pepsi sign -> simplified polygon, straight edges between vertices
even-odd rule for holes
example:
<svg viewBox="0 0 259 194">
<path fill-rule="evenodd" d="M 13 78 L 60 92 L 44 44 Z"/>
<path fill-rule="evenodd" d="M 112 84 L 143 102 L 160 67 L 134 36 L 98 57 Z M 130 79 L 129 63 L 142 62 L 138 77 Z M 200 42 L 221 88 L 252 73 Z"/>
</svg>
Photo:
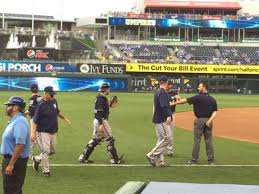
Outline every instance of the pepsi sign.
<svg viewBox="0 0 259 194">
<path fill-rule="evenodd" d="M 21 55 L 21 59 L 39 60 L 53 60 L 54 58 L 54 54 L 55 50 L 54 49 L 44 48 L 24 48 L 20 51 L 22 52 Z"/>
<path fill-rule="evenodd" d="M 27 62 L 21 61 L 23 62 L 15 61 L 0 61 L 0 72 L 77 72 L 77 68 L 76 65 L 72 64 L 64 63 L 52 63 L 36 62 L 38 63 L 32 62 Z"/>
</svg>

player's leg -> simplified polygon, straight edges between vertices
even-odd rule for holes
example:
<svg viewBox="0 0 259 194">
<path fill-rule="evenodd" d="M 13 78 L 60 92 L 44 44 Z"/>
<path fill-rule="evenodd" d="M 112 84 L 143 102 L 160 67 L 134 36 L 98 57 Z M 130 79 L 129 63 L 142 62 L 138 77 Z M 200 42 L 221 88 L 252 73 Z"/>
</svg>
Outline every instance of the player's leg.
<svg viewBox="0 0 259 194">
<path fill-rule="evenodd" d="M 158 159 L 162 153 L 163 154 L 165 151 L 167 146 L 171 143 L 172 139 L 171 130 L 170 125 L 168 125 L 165 123 L 161 123 L 159 124 L 155 124 L 155 127 L 158 132 L 159 130 L 159 132 L 163 138 L 162 139 L 147 155 L 147 157 L 150 162 L 153 166 L 158 166 Z M 160 165 L 163 166 L 165 166 L 164 165 Z M 164 164 L 164 160 L 163 163 Z"/>
<path fill-rule="evenodd" d="M 56 150 L 56 134 L 52 134 L 51 136 L 51 140 L 50 144 L 51 142 L 50 147 L 50 155 L 51 155 L 55 154 Z"/>
<path fill-rule="evenodd" d="M 81 163 L 92 163 L 92 161 L 89 161 L 89 158 L 92 153 L 97 145 L 99 144 L 99 140 L 97 139 L 92 138 L 85 147 L 85 150 L 84 148 L 83 152 L 79 157 L 80 164 Z"/>
<path fill-rule="evenodd" d="M 166 150 L 166 154 L 169 156 L 173 156 L 174 154 L 174 134 L 175 120 L 175 114 L 172 114 L 172 120 L 171 127 L 172 141 L 167 147 Z"/>
<path fill-rule="evenodd" d="M 39 169 L 39 164 L 41 163 L 43 152 L 43 148 L 42 133 L 40 132 L 36 132 L 36 140 L 35 140 L 37 143 L 41 152 L 39 155 L 33 156 L 32 157 L 33 164 L 32 166 L 35 171 L 38 171 Z"/>
<path fill-rule="evenodd" d="M 51 134 L 47 133 L 44 133 L 40 132 L 39 134 L 38 132 L 39 140 L 40 143 L 39 143 L 41 151 L 41 154 L 37 156 L 33 157 L 33 168 L 38 171 L 37 165 L 38 166 L 40 162 L 42 162 L 43 170 L 44 177 L 45 176 L 49 176 L 50 174 L 49 163 L 49 159 L 51 143 Z"/>
<path fill-rule="evenodd" d="M 93 161 L 89 160 L 89 158 L 91 154 L 95 148 L 100 142 L 102 137 L 101 138 L 101 134 L 97 133 L 97 131 L 100 125 L 99 124 L 97 120 L 98 119 L 94 119 L 93 124 L 93 137 L 87 144 L 84 149 L 82 154 L 80 155 L 78 159 L 80 162 L 81 163 L 93 163 Z"/>
<path fill-rule="evenodd" d="M 107 143 L 107 150 L 109 154 L 111 159 L 111 163 L 114 164 L 119 164 L 124 162 L 123 159 L 123 155 L 119 157 L 117 151 L 116 147 L 115 146 L 115 141 L 114 137 L 113 137 L 111 132 L 111 128 L 107 120 L 104 120 L 103 122 L 105 130 L 104 139 Z"/>
</svg>

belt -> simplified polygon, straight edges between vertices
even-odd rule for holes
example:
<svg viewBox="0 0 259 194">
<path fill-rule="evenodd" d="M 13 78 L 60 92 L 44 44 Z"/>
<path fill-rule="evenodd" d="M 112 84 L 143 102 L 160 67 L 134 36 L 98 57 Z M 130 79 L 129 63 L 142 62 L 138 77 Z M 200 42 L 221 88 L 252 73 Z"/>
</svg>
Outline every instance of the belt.
<svg viewBox="0 0 259 194">
<path fill-rule="evenodd" d="M 210 118 L 210 116 L 196 116 L 196 118 Z"/>
<path fill-rule="evenodd" d="M 3 156 L 5 159 L 9 159 L 12 158 L 12 155 L 8 154 L 4 154 Z M 20 159 L 27 159 L 28 157 L 23 158 L 21 157 L 17 158 Z"/>
<path fill-rule="evenodd" d="M 12 155 L 6 154 L 4 154 L 3 157 L 6 158 L 12 158 Z"/>
</svg>

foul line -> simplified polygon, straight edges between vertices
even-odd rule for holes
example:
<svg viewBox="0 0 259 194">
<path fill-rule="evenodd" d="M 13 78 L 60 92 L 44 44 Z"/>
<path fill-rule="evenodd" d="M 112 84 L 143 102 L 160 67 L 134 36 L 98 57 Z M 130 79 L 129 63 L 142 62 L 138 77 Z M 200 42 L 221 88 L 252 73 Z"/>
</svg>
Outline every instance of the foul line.
<svg viewBox="0 0 259 194">
<path fill-rule="evenodd" d="M 57 167 L 152 167 L 151 165 L 145 164 L 50 164 L 50 166 Z M 258 165 L 241 165 L 243 164 L 237 165 L 233 164 L 233 165 L 213 165 L 191 165 L 185 164 L 187 165 L 179 164 L 172 164 L 168 167 L 259 167 L 259 163 Z M 28 166 L 32 166 L 32 164 L 28 164 Z"/>
</svg>

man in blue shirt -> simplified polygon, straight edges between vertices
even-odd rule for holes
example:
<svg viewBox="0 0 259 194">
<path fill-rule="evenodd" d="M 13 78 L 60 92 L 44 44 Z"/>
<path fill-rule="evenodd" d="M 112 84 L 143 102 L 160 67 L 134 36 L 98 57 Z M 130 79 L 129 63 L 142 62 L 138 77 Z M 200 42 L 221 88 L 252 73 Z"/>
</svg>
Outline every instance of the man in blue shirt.
<svg viewBox="0 0 259 194">
<path fill-rule="evenodd" d="M 3 155 L 2 169 L 3 179 L 3 186 L 4 194 L 22 194 L 22 186 L 23 186 L 26 173 L 28 159 L 30 152 L 30 130 L 29 125 L 26 119 L 23 114 L 25 109 L 26 103 L 21 97 L 14 96 L 9 99 L 9 102 L 5 103 L 6 107 L 6 113 L 11 119 L 8 124 L 2 136 L 1 154 Z"/>
<path fill-rule="evenodd" d="M 165 76 L 161 76 L 159 81 L 160 85 L 159 89 L 156 92 L 154 96 L 153 118 L 153 122 L 155 126 L 157 137 L 157 143 L 156 145 L 146 156 L 150 164 L 155 167 L 161 167 L 166 166 L 161 155 L 165 152 L 168 145 L 171 145 L 172 141 L 171 125 L 172 119 L 172 114 L 171 112 L 169 98 L 167 93 L 168 87 L 168 78 Z"/>
<path fill-rule="evenodd" d="M 187 163 L 192 164 L 198 164 L 200 146 L 200 142 L 203 135 L 204 135 L 206 150 L 209 165 L 213 165 L 214 163 L 214 151 L 212 141 L 212 136 L 213 120 L 215 119 L 217 111 L 217 103 L 215 99 L 211 96 L 209 95 L 208 90 L 208 85 L 203 82 L 199 84 L 198 88 L 199 94 L 196 95 L 186 99 L 183 99 L 174 103 L 175 105 L 178 104 L 183 104 L 187 103 L 193 105 L 193 110 L 196 118 L 194 122 L 194 141 L 192 155 L 192 159 Z"/>
</svg>

